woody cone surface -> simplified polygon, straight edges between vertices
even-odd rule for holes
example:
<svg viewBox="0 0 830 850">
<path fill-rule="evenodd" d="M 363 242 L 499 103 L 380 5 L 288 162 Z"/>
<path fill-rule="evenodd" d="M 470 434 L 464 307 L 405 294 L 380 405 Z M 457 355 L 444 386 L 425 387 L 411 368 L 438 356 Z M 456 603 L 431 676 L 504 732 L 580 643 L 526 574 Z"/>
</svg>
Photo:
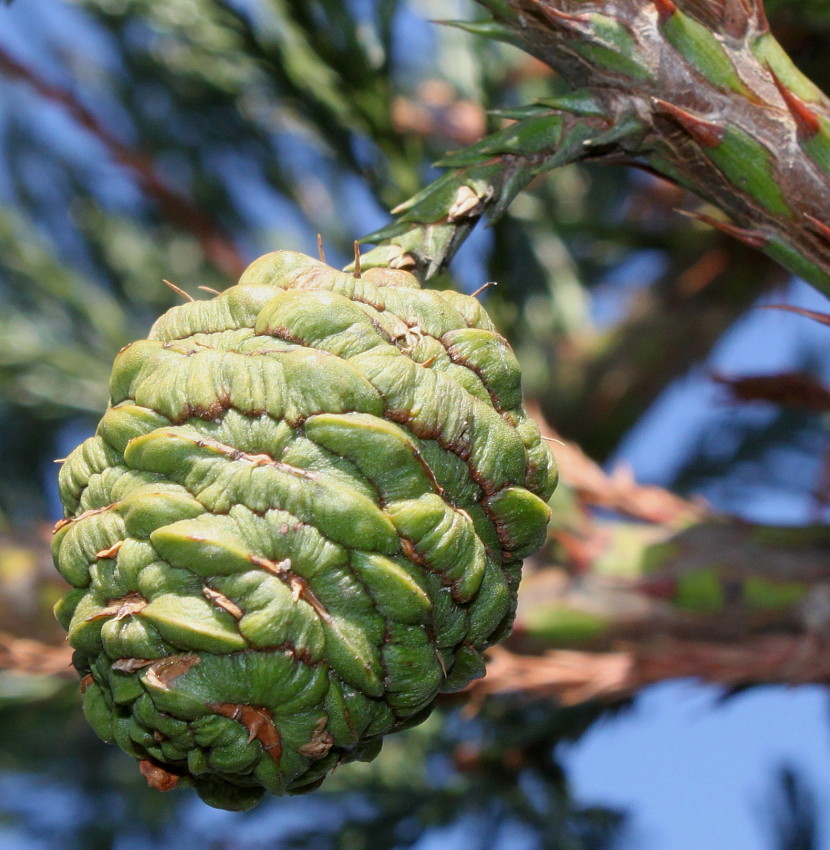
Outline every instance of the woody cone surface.
<svg viewBox="0 0 830 850">
<path fill-rule="evenodd" d="M 254 262 L 236 285 L 214 298 L 174 307 L 155 324 L 148 337 L 119 352 L 111 379 L 111 404 L 94 435 L 75 450 L 61 468 L 60 489 L 67 516 L 55 528 L 54 561 L 73 588 L 57 606 L 82 677 L 85 713 L 98 735 L 135 757 L 150 785 L 164 790 L 190 782 L 211 806 L 247 809 L 266 791 L 279 795 L 312 790 L 339 763 L 376 756 L 384 735 L 425 718 L 439 692 L 455 691 L 483 673 L 481 650 L 506 635 L 512 624 L 521 559 L 539 547 L 544 537 L 556 475 L 552 458 L 533 421 L 522 411 L 519 369 L 514 355 L 476 299 L 450 291 L 424 291 L 408 272 L 374 268 L 358 278 L 296 253 L 276 251 Z"/>
</svg>

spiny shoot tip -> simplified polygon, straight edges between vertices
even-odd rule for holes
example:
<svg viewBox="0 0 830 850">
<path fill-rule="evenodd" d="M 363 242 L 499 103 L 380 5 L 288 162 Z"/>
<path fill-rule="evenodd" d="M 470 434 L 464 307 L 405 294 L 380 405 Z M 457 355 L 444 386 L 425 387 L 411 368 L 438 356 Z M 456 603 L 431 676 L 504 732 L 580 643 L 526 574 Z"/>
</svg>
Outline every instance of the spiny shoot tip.
<svg viewBox="0 0 830 850">
<path fill-rule="evenodd" d="M 663 23 L 673 16 L 677 12 L 677 8 L 673 0 L 654 0 L 654 5 L 656 8 L 658 15 L 658 22 Z"/>
<path fill-rule="evenodd" d="M 652 101 L 657 111 L 674 119 L 701 147 L 709 149 L 718 147 L 722 142 L 725 131 L 723 126 L 706 120 L 674 104 L 654 97 Z"/>
<path fill-rule="evenodd" d="M 795 123 L 797 131 L 799 136 L 809 138 L 817 134 L 821 128 L 819 118 L 807 104 L 784 84 L 769 64 L 767 64 L 767 69 Z"/>
</svg>

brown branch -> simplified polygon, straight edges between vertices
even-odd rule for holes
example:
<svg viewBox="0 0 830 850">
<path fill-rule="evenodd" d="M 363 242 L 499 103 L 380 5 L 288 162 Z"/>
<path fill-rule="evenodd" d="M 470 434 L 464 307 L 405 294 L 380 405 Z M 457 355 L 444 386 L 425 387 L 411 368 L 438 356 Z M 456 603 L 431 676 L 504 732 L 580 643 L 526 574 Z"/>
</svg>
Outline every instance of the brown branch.
<svg viewBox="0 0 830 850">
<path fill-rule="evenodd" d="M 731 687 L 754 684 L 781 684 L 830 683 L 830 654 L 822 643 L 811 638 L 775 635 L 752 638 L 736 646 L 668 638 L 641 646 L 622 645 L 618 651 L 602 653 L 561 650 L 551 650 L 540 656 L 518 655 L 498 646 L 488 650 L 487 676 L 469 685 L 466 692 L 474 705 L 493 694 L 517 693 L 534 698 L 553 699 L 563 705 L 573 705 L 590 700 L 615 701 L 629 697 L 645 686 L 670 679 L 695 678 L 711 683 Z"/>
<path fill-rule="evenodd" d="M 684 499 L 660 487 L 640 484 L 634 479 L 631 470 L 621 465 L 610 475 L 584 453 L 575 443 L 560 440 L 555 432 L 544 424 L 536 402 L 528 402 L 526 406 L 530 414 L 539 422 L 542 435 L 553 442 L 552 447 L 563 483 L 572 488 L 583 505 L 607 508 L 636 519 L 661 525 L 682 526 L 690 521 L 704 518 L 710 512 L 703 502 Z"/>
<path fill-rule="evenodd" d="M 813 377 L 799 372 L 782 373 L 731 378 L 718 374 L 712 374 L 713 380 L 725 387 L 736 402 L 764 402 L 804 409 L 817 413 L 826 413 L 830 408 L 830 390 Z"/>
<path fill-rule="evenodd" d="M 223 233 L 190 199 L 170 188 L 156 172 L 151 158 L 145 153 L 129 147 L 101 124 L 91 111 L 82 104 L 72 92 L 49 83 L 0 47 L 0 74 L 29 86 L 37 95 L 63 108 L 78 125 L 82 127 L 103 145 L 113 159 L 133 173 L 144 193 L 155 201 L 164 216 L 176 226 L 191 233 L 199 242 L 206 257 L 218 269 L 233 279 L 239 277 L 246 264 L 230 237 Z"/>
<path fill-rule="evenodd" d="M 4 632 L 0 632 L 0 669 L 28 675 L 50 675 L 73 678 L 77 675 L 71 666 L 72 650 L 67 646 L 55 646 L 33 639 L 23 638 Z"/>
</svg>

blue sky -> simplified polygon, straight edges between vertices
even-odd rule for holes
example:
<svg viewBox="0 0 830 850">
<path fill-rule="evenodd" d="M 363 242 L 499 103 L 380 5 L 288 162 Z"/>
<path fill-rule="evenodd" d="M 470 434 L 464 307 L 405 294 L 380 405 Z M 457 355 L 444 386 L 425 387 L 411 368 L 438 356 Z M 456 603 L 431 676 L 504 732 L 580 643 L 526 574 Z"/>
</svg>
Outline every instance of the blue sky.
<svg viewBox="0 0 830 850">
<path fill-rule="evenodd" d="M 821 803 L 830 798 L 830 716 L 827 690 L 818 686 L 758 688 L 722 701 L 720 690 L 684 680 L 655 686 L 642 693 L 630 711 L 598 721 L 584 738 L 563 750 L 563 760 L 576 798 L 583 804 L 599 804 L 626 809 L 632 814 L 620 850 L 769 850 L 775 848 L 768 820 L 775 770 L 788 764 L 801 774 L 818 800 L 820 848 L 830 847 L 830 809 Z"/>
</svg>

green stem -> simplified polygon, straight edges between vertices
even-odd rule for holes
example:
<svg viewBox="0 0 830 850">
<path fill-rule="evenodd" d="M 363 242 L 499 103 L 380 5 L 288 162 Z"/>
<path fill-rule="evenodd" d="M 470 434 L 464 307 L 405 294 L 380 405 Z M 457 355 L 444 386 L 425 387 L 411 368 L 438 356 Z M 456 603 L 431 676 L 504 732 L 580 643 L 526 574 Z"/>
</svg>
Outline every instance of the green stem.
<svg viewBox="0 0 830 850">
<path fill-rule="evenodd" d="M 569 102 L 562 100 L 546 113 L 531 108 L 518 114 L 517 124 L 444 161 L 456 168 L 400 209 L 397 222 L 365 239 L 379 244 L 369 261 L 400 263 L 430 277 L 446 263 L 483 212 L 500 214 L 519 189 L 540 172 L 574 161 L 593 159 L 641 164 L 720 208 L 732 222 L 708 217 L 704 220 L 769 256 L 830 295 L 830 101 L 797 69 L 770 33 L 760 0 L 707 6 L 691 0 L 597 0 L 588 7 L 583 0 L 477 0 L 492 14 L 492 21 L 473 28 L 482 35 L 517 44 L 552 67 L 574 90 Z M 459 200 L 469 200 L 468 188 L 478 195 L 478 203 L 459 220 Z"/>
</svg>

